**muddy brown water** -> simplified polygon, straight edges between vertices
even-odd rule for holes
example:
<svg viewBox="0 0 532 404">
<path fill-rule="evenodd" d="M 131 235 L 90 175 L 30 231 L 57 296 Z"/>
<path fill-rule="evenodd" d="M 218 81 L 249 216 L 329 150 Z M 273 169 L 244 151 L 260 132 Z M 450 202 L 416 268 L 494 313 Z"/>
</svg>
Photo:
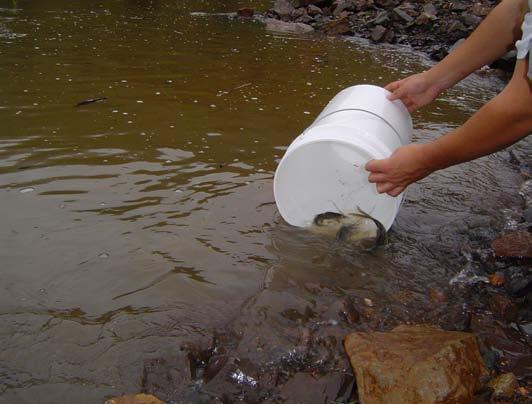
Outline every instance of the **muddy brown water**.
<svg viewBox="0 0 532 404">
<path fill-rule="evenodd" d="M 429 67 L 425 58 L 406 49 L 372 46 L 363 42 L 313 37 L 295 37 L 266 32 L 262 24 L 203 13 L 225 13 L 250 4 L 265 11 L 269 1 L 51 1 L 41 2 L 0 0 L 0 342 L 0 403 L 99 402 L 112 395 L 141 391 L 144 363 L 151 358 L 173 357 L 185 343 L 208 340 L 214 331 L 234 322 L 282 334 L 316 316 L 332 327 L 340 321 L 329 305 L 347 295 L 374 302 L 376 328 L 403 322 L 435 322 L 445 304 L 432 302 L 428 291 L 459 288 L 448 283 L 468 265 L 462 250 L 469 241 L 468 230 L 505 222 L 519 202 L 516 190 L 520 178 L 504 152 L 438 173 L 411 187 L 390 236 L 390 246 L 370 254 L 337 247 L 334 242 L 284 224 L 276 210 L 272 193 L 273 172 L 288 143 L 308 125 L 332 96 L 344 87 L 358 83 L 382 84 Z M 504 85 L 496 79 L 472 76 L 414 117 L 416 140 L 427 141 L 457 126 Z M 107 100 L 74 108 L 79 101 L 106 96 Z M 250 349 L 249 359 L 259 364 L 265 359 Z M 274 314 L 285 319 L 273 331 Z M 307 317 L 297 308 L 308 306 Z"/>
</svg>

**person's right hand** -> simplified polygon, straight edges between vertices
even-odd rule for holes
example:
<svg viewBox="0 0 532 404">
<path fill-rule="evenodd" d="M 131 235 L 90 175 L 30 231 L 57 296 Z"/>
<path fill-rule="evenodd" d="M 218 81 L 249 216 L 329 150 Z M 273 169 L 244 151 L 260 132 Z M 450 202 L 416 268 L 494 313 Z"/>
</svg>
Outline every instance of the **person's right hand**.
<svg viewBox="0 0 532 404">
<path fill-rule="evenodd" d="M 432 81 L 426 72 L 412 75 L 404 79 L 393 82 L 384 87 L 393 94 L 388 95 L 388 99 L 392 101 L 400 99 L 406 107 L 410 113 L 431 102 L 439 95 L 442 89 L 436 85 L 433 80 Z"/>
</svg>

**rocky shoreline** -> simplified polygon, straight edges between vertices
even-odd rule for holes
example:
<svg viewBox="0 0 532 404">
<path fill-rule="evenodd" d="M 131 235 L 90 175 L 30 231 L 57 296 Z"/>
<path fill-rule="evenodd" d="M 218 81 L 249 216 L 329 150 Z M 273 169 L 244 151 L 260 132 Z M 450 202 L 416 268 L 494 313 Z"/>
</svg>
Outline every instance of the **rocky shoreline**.
<svg viewBox="0 0 532 404">
<path fill-rule="evenodd" d="M 275 0 L 273 7 L 265 13 L 267 26 L 274 30 L 293 33 L 306 33 L 315 31 L 331 36 L 356 36 L 368 39 L 375 43 L 385 43 L 407 45 L 415 49 L 426 53 L 434 60 L 441 60 L 473 31 L 497 3 L 491 0 L 463 1 L 433 0 L 427 1 L 377 0 L 301 0 L 294 2 L 287 0 Z M 511 51 L 502 58 L 493 63 L 492 67 L 499 68 L 509 71 L 513 70 L 515 51 Z M 254 10 L 250 8 L 243 8 L 238 11 L 239 17 L 248 18 L 254 16 Z"/>
<path fill-rule="evenodd" d="M 474 2 L 467 2 L 436 0 L 427 3 L 423 2 L 392 0 L 301 0 L 298 7 L 294 7 L 288 0 L 277 0 L 272 9 L 268 11 L 267 17 L 307 24 L 328 35 L 356 35 L 377 42 L 408 45 L 425 52 L 437 60 L 441 60 L 457 41 L 468 36 L 489 12 L 495 3 L 490 1 Z"/>
</svg>

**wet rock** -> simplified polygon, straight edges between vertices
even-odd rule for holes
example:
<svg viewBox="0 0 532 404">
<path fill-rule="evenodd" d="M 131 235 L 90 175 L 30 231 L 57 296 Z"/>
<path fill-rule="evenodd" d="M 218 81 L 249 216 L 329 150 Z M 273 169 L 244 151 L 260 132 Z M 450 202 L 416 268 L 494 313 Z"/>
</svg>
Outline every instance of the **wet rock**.
<svg viewBox="0 0 532 404">
<path fill-rule="evenodd" d="M 307 14 L 307 12 L 305 8 L 301 7 L 299 8 L 294 9 L 294 10 L 291 14 L 291 18 L 294 20 L 302 16 Z"/>
<path fill-rule="evenodd" d="M 434 21 L 437 17 L 431 15 L 423 12 L 416 18 L 415 23 L 417 25 L 425 25 L 429 23 L 430 22 Z"/>
<path fill-rule="evenodd" d="M 491 243 L 491 246 L 498 257 L 509 258 L 532 258 L 532 233 L 525 231 L 516 231 L 507 233 L 498 238 Z"/>
<path fill-rule="evenodd" d="M 466 3 L 461 2 L 457 1 L 453 1 L 451 6 L 451 10 L 456 11 L 463 11 L 467 10 L 468 6 Z"/>
<path fill-rule="evenodd" d="M 389 332 L 352 333 L 346 338 L 344 345 L 356 375 L 359 396 L 362 403 L 420 403 L 471 402 L 474 393 L 480 386 L 480 378 L 488 374 L 480 355 L 476 339 L 472 334 L 445 331 L 427 326 L 408 326 L 402 325 Z"/>
<path fill-rule="evenodd" d="M 336 2 L 336 7 L 333 12 L 333 15 L 336 17 L 340 16 L 341 13 L 345 11 L 355 11 L 356 6 L 355 4 L 355 0 L 340 0 Z"/>
<path fill-rule="evenodd" d="M 479 25 L 482 20 L 482 18 L 466 12 L 463 12 L 460 18 L 463 23 L 467 26 L 474 29 L 475 27 Z"/>
<path fill-rule="evenodd" d="M 512 302 L 507 296 L 500 294 L 495 294 L 490 297 L 488 304 L 490 309 L 497 317 L 502 319 L 509 323 L 514 321 L 517 319 L 518 309 L 517 305 Z"/>
<path fill-rule="evenodd" d="M 323 25 L 323 29 L 326 33 L 328 35 L 332 36 L 350 33 L 352 32 L 352 30 L 348 16 L 330 21 Z"/>
<path fill-rule="evenodd" d="M 307 13 L 311 16 L 321 15 L 323 14 L 322 10 L 318 7 L 312 4 L 307 7 Z"/>
<path fill-rule="evenodd" d="M 375 4 L 383 8 L 389 8 L 397 6 L 400 3 L 399 0 L 375 0 Z"/>
<path fill-rule="evenodd" d="M 148 394 L 130 394 L 132 395 L 127 395 L 110 399 L 105 402 L 105 404 L 165 404 L 155 396 Z"/>
<path fill-rule="evenodd" d="M 452 20 L 447 27 L 447 33 L 451 33 L 456 31 L 460 32 L 464 32 L 468 30 L 467 29 L 462 22 L 461 22 L 457 20 Z"/>
<path fill-rule="evenodd" d="M 229 358 L 227 355 L 218 355 L 210 358 L 209 362 L 205 369 L 203 376 L 203 380 L 207 383 L 213 379 L 221 370 L 228 362 Z"/>
<path fill-rule="evenodd" d="M 237 15 L 242 18 L 249 18 L 253 17 L 254 13 L 254 9 L 252 8 L 244 7 L 246 8 L 241 8 L 237 10 Z"/>
<path fill-rule="evenodd" d="M 274 19 L 268 18 L 265 21 L 266 25 L 266 29 L 273 31 L 284 33 L 301 34 L 305 34 L 310 33 L 314 31 L 313 27 L 309 25 L 301 23 L 296 23 L 286 22 Z"/>
<path fill-rule="evenodd" d="M 504 270 L 505 282 L 504 286 L 507 293 L 516 296 L 524 296 L 532 291 L 532 269 L 524 267 L 519 267 L 513 266 L 507 268 Z"/>
<path fill-rule="evenodd" d="M 162 399 L 165 400 L 169 399 L 168 392 L 178 395 L 184 392 L 188 385 L 193 382 L 191 372 L 191 365 L 185 352 L 181 352 L 177 355 L 170 358 L 147 359 L 144 363 L 141 385 L 142 385 L 142 390 L 152 392 Z"/>
<path fill-rule="evenodd" d="M 330 5 L 332 2 L 332 0 L 300 0 L 299 3 L 299 7 L 305 7 L 310 5 L 314 5 L 324 7 L 322 6 Z"/>
<path fill-rule="evenodd" d="M 296 322 L 300 322 L 304 324 L 308 322 L 312 318 L 316 317 L 316 313 L 308 306 L 306 306 L 304 312 L 301 312 L 296 309 L 290 308 L 285 310 L 281 312 L 281 316 L 292 321 Z"/>
<path fill-rule="evenodd" d="M 392 29 L 388 29 L 384 37 L 383 41 L 389 43 L 393 43 L 395 38 L 395 31 Z"/>
<path fill-rule="evenodd" d="M 306 9 L 302 8 L 300 9 L 296 9 L 296 11 L 298 10 L 302 10 L 297 17 L 294 18 L 294 22 L 306 24 L 308 24 L 312 22 L 314 22 L 314 18 L 308 15 Z"/>
<path fill-rule="evenodd" d="M 526 221 L 528 223 L 532 223 L 532 206 L 531 206 L 524 210 L 522 216 L 525 222 Z"/>
<path fill-rule="evenodd" d="M 283 20 L 288 20 L 290 16 L 293 12 L 295 8 L 294 7 L 288 0 L 277 0 L 274 2 L 273 11 Z"/>
<path fill-rule="evenodd" d="M 281 387 L 281 395 L 283 399 L 290 403 L 326 403 L 335 402 L 340 399 L 349 399 L 349 394 L 353 387 L 353 379 L 350 375 L 336 372 L 327 374 L 322 376 L 316 377 L 308 373 L 297 373 Z"/>
<path fill-rule="evenodd" d="M 491 380 L 487 386 L 492 387 L 494 396 L 499 398 L 504 397 L 511 397 L 519 386 L 519 385 L 515 376 L 513 373 L 504 373 Z"/>
<path fill-rule="evenodd" d="M 423 13 L 424 13 L 429 16 L 436 17 L 437 15 L 437 10 L 433 3 L 428 3 L 423 6 Z"/>
<path fill-rule="evenodd" d="M 387 29 L 381 25 L 378 25 L 374 27 L 371 32 L 371 39 L 375 42 L 379 42 L 383 39 Z"/>
<path fill-rule="evenodd" d="M 346 298 L 343 302 L 339 315 L 349 324 L 357 324 L 360 320 L 360 314 L 356 308 L 354 303 L 351 298 Z"/>
<path fill-rule="evenodd" d="M 407 23 L 410 23 L 414 21 L 414 18 L 411 16 L 405 11 L 398 7 L 397 7 L 393 9 L 393 12 L 399 17 Z"/>
<path fill-rule="evenodd" d="M 525 207 L 528 207 L 532 206 L 532 180 L 528 180 L 524 181 L 519 190 L 519 194 L 523 199 L 525 203 Z"/>
<path fill-rule="evenodd" d="M 483 5 L 482 3 L 476 3 L 471 7 L 471 11 L 474 15 L 482 17 L 488 15 L 491 10 L 491 8 Z"/>
<path fill-rule="evenodd" d="M 373 21 L 374 24 L 380 25 L 386 23 L 390 21 L 389 13 L 387 11 L 383 10 L 384 11 L 379 12 Z"/>
<path fill-rule="evenodd" d="M 442 303 L 447 301 L 447 297 L 445 293 L 444 292 L 440 290 L 435 288 L 431 288 L 429 291 L 429 295 L 432 302 Z"/>
<path fill-rule="evenodd" d="M 459 331 L 464 332 L 470 330 L 471 320 L 472 315 L 470 310 L 465 309 L 462 305 L 454 305 L 447 308 L 441 315 L 439 319 L 439 323 L 443 329 L 450 331 Z"/>
<path fill-rule="evenodd" d="M 320 284 L 311 282 L 307 282 L 304 284 L 304 288 L 309 292 L 313 294 L 317 294 L 318 293 L 322 290 L 322 286 Z"/>
<path fill-rule="evenodd" d="M 493 370 L 496 368 L 497 363 L 499 359 L 499 355 L 496 351 L 492 350 L 486 350 L 482 355 L 482 357 L 488 369 Z"/>
</svg>

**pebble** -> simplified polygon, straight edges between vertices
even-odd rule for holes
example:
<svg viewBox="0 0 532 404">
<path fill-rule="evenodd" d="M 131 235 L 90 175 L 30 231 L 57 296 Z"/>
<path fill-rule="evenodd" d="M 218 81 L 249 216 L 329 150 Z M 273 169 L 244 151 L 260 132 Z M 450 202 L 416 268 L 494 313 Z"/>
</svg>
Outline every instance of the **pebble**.
<svg viewBox="0 0 532 404">
<path fill-rule="evenodd" d="M 495 287 L 503 286 L 505 282 L 505 279 L 503 274 L 497 272 L 488 276 L 489 281 L 492 286 L 497 286 Z"/>
<path fill-rule="evenodd" d="M 371 299 L 367 298 L 365 298 L 363 299 L 365 304 L 369 307 L 373 307 L 374 305 Z"/>
<path fill-rule="evenodd" d="M 491 380 L 487 386 L 492 387 L 494 396 L 498 398 L 507 397 L 511 397 L 519 386 L 519 385 L 515 376 L 513 373 L 504 373 Z"/>
</svg>

